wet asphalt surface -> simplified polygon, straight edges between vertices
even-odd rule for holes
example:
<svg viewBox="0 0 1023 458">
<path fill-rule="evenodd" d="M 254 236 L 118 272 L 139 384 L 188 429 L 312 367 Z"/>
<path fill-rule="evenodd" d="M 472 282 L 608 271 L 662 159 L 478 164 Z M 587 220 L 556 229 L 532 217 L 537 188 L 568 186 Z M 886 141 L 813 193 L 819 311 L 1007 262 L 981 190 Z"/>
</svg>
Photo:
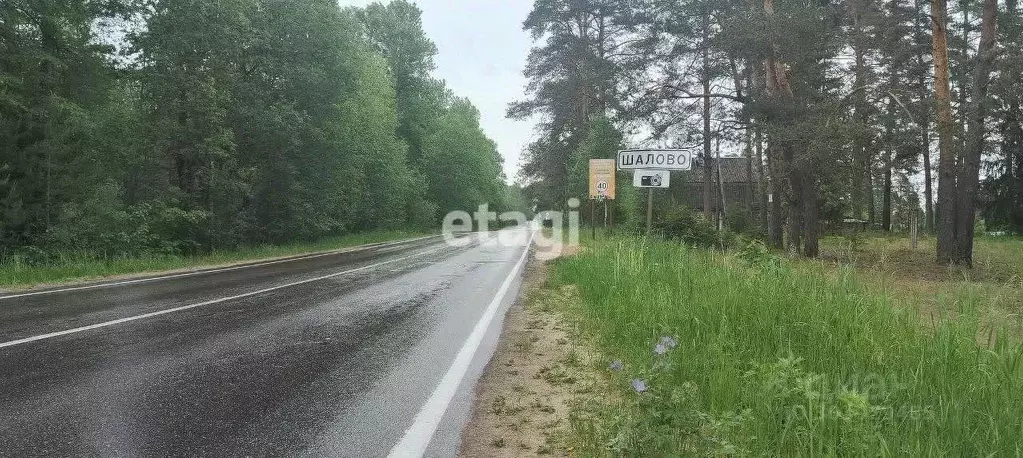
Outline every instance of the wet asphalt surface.
<svg viewBox="0 0 1023 458">
<path fill-rule="evenodd" d="M 525 247 L 484 244 L 475 239 L 468 247 L 449 247 L 438 237 L 274 263 L 132 283 L 14 297 L 0 296 L 0 344 L 99 323 L 285 286 L 277 289 L 166 314 L 0 348 L 0 456 L 384 456 L 397 443 L 437 384 L 501 285 L 511 274 Z M 460 432 L 470 412 L 473 386 L 492 352 L 501 324 L 496 319 L 427 451 L 428 457 L 457 454 Z M 519 286 L 517 278 L 503 306 L 512 301 Z"/>
</svg>

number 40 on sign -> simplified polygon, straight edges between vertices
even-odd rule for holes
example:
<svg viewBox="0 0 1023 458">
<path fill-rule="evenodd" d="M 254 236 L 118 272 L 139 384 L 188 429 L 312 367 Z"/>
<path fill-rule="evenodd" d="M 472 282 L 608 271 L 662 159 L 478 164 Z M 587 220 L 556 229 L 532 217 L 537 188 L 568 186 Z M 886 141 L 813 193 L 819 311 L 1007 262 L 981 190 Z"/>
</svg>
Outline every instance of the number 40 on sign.
<svg viewBox="0 0 1023 458">
<path fill-rule="evenodd" d="M 611 159 L 591 159 L 589 170 L 589 199 L 606 199 L 611 200 L 615 199 L 615 193 L 616 185 L 615 181 L 616 167 L 615 160 Z"/>
</svg>

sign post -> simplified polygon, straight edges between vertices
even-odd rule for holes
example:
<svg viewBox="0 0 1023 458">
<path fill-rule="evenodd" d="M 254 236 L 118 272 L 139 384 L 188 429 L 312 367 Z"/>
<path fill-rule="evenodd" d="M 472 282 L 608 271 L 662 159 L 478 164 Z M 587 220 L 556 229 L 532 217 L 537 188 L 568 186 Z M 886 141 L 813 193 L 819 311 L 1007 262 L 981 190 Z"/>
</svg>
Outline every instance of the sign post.
<svg viewBox="0 0 1023 458">
<path fill-rule="evenodd" d="M 690 170 L 692 163 L 692 153 L 684 150 L 627 150 L 618 152 L 617 166 L 618 170 L 634 170 L 633 184 L 635 188 L 648 188 L 647 205 L 647 225 L 646 232 L 648 236 L 652 233 L 653 205 L 653 188 L 659 188 L 666 189 L 670 187 L 670 171 L 675 170 Z"/>
<path fill-rule="evenodd" d="M 646 235 L 649 237 L 652 231 L 652 222 L 653 200 L 653 188 L 648 188 L 647 215 L 647 224 Z"/>
<path fill-rule="evenodd" d="M 590 217 L 592 236 L 595 240 L 595 200 L 614 200 L 616 195 L 616 168 L 614 159 L 591 159 L 589 163 L 589 183 Z"/>
<path fill-rule="evenodd" d="M 647 235 L 650 235 L 652 231 L 653 188 L 662 188 L 666 189 L 670 187 L 670 171 L 664 170 L 635 170 L 633 183 L 636 188 L 648 188 L 647 211 Z"/>
<path fill-rule="evenodd" d="M 610 226 L 609 231 L 610 234 L 613 234 L 615 229 L 615 218 L 614 220 L 615 214 L 614 207 L 612 206 L 608 213 Z"/>
</svg>

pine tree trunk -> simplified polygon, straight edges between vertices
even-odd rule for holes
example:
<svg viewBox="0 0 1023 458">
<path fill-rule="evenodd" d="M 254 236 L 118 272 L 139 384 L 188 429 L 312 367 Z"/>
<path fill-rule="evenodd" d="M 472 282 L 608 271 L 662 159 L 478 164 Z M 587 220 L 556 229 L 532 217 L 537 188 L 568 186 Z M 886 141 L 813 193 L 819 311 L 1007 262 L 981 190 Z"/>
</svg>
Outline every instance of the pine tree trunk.
<svg viewBox="0 0 1023 458">
<path fill-rule="evenodd" d="M 865 177 L 868 160 L 866 154 L 865 136 L 863 131 L 869 122 L 867 113 L 868 107 L 866 96 L 867 92 L 865 88 L 866 80 L 865 47 L 861 39 L 860 19 L 861 20 L 860 4 L 857 0 L 854 4 L 853 19 L 853 26 L 856 34 L 852 43 L 854 55 L 854 71 L 855 79 L 853 88 L 857 91 L 854 96 L 853 117 L 857 124 L 854 134 L 852 159 L 853 167 L 851 184 L 852 192 L 852 203 L 854 218 L 859 219 L 864 218 L 865 200 Z"/>
<path fill-rule="evenodd" d="M 1008 217 L 1009 221 L 1009 227 L 1019 231 L 1023 228 L 1023 212 L 1021 208 L 1023 204 L 1023 114 L 1021 110 L 1020 97 L 1017 95 L 1012 98 L 1003 131 L 1003 153 L 1006 157 L 1006 166 L 1009 179 L 1009 198 L 1011 203 Z"/>
<path fill-rule="evenodd" d="M 784 166 L 786 170 L 789 182 L 788 205 L 788 232 L 787 236 L 788 250 L 793 253 L 800 254 L 802 241 L 801 230 L 803 226 L 802 215 L 802 202 L 804 198 L 804 192 L 802 186 L 802 174 L 800 170 L 794 166 L 794 152 L 792 146 L 786 145 L 783 151 L 784 161 Z"/>
<path fill-rule="evenodd" d="M 929 119 L 925 116 L 922 122 L 922 141 L 923 147 L 922 156 L 924 178 L 925 214 L 925 226 L 927 233 L 934 234 L 934 208 L 932 184 L 932 173 L 930 147 Z"/>
<path fill-rule="evenodd" d="M 744 202 L 746 213 L 748 213 L 751 219 L 756 215 L 753 212 L 754 204 L 757 200 L 757 192 L 758 188 L 754 180 L 754 176 L 752 134 L 751 129 L 747 127 L 744 133 L 744 153 L 746 157 L 746 182 L 744 183 L 745 193 Z"/>
<path fill-rule="evenodd" d="M 954 149 L 954 122 L 952 117 L 947 38 L 947 0 L 931 0 L 932 44 L 935 93 L 937 108 L 937 126 L 939 142 L 939 170 L 937 240 L 937 261 L 942 264 L 947 264 L 952 261 L 955 251 L 956 231 L 956 159 Z"/>
<path fill-rule="evenodd" d="M 724 228 L 724 223 L 727 213 L 727 205 L 726 198 L 724 194 L 723 181 L 721 166 L 720 145 L 720 139 L 718 139 L 716 143 L 716 174 L 717 178 L 716 182 L 719 200 L 719 228 Z"/>
<path fill-rule="evenodd" d="M 804 244 L 803 255 L 807 257 L 814 258 L 818 257 L 819 253 L 819 205 L 820 191 L 818 181 L 811 177 L 805 177 L 802 184 L 804 193 L 802 200 L 803 208 L 803 226 Z"/>
<path fill-rule="evenodd" d="M 1023 212 L 1021 208 L 1023 204 L 1023 111 L 1021 111 L 1021 99 L 1020 94 L 1013 94 L 1010 104 L 1008 123 L 1010 127 L 1013 147 L 1005 153 L 1007 157 L 1007 168 L 1010 179 L 1010 194 L 1013 203 L 1009 214 L 1010 226 L 1023 231 Z M 1006 11 L 1011 15 L 1020 15 L 1018 0 L 1006 0 Z"/>
<path fill-rule="evenodd" d="M 925 229 L 929 234 L 934 234 L 934 211 L 932 167 L 930 149 L 930 110 L 926 104 L 922 104 L 923 107 L 919 116 L 921 131 L 921 148 L 924 178 L 925 216 Z M 921 18 L 914 22 L 917 36 L 923 37 L 927 19 Z M 921 45 L 916 55 L 917 63 L 921 69 L 925 68 L 925 53 Z M 926 92 L 927 84 L 925 73 L 920 72 L 917 83 L 920 90 Z M 914 0 L 914 10 L 919 12 L 921 0 Z M 926 100 L 926 96 L 921 93 L 920 100 Z"/>
<path fill-rule="evenodd" d="M 866 198 L 867 214 L 867 221 L 872 229 L 876 223 L 876 210 L 874 188 L 874 179 L 873 168 L 870 159 L 875 155 L 869 154 L 863 165 L 864 169 L 865 183 L 864 181 Z"/>
<path fill-rule="evenodd" d="M 892 151 L 888 151 L 885 156 L 884 165 L 884 183 L 882 201 L 882 230 L 885 232 L 891 232 L 892 228 Z"/>
<path fill-rule="evenodd" d="M 896 154 L 894 150 L 895 136 L 895 126 L 890 122 L 886 124 L 885 134 L 887 146 L 883 161 L 884 169 L 884 176 L 882 202 L 882 230 L 885 232 L 892 232 L 892 195 L 894 158 Z M 889 87 L 896 88 L 900 85 L 897 63 L 890 63 Z M 888 98 L 888 108 L 889 112 L 894 112 L 898 110 L 897 103 L 893 95 Z M 898 8 L 898 4 L 893 4 L 892 9 L 894 10 Z"/>
<path fill-rule="evenodd" d="M 709 19 L 705 14 L 703 25 L 703 70 L 701 74 L 703 90 L 703 162 L 704 194 L 703 198 L 704 208 L 704 217 L 711 222 L 714 215 L 712 208 L 714 188 L 712 180 L 712 172 L 711 157 L 712 153 L 711 132 L 711 105 L 710 88 L 709 30 Z"/>
<path fill-rule="evenodd" d="M 974 225 L 976 217 L 976 197 L 979 184 L 979 175 L 984 144 L 987 97 L 991 74 L 995 58 L 995 45 L 997 37 L 997 0 L 985 0 L 982 14 L 981 39 L 974 68 L 974 86 L 972 90 L 966 139 L 966 148 L 964 152 L 963 165 L 958 178 L 958 196 L 956 222 L 956 250 L 953 261 L 958 264 L 972 266 L 972 256 L 974 236 Z"/>
<path fill-rule="evenodd" d="M 770 192 L 768 186 L 768 181 L 765 170 L 763 145 L 761 131 L 758 124 L 754 129 L 754 147 L 756 154 L 756 158 L 758 182 L 760 217 L 760 224 L 764 234 L 770 234 L 770 227 L 769 204 L 768 193 Z"/>
<path fill-rule="evenodd" d="M 797 166 L 795 159 L 795 146 L 790 141 L 774 143 L 771 148 L 777 148 L 776 152 L 781 152 L 780 163 L 774 164 L 777 170 L 781 170 L 788 183 L 787 189 L 788 217 L 788 238 L 787 242 L 790 250 L 797 253 L 801 251 L 803 221 L 802 215 L 804 211 L 801 202 L 804 198 L 802 185 L 803 179 L 803 166 Z M 765 60 L 766 82 L 767 95 L 775 99 L 780 105 L 791 106 L 794 102 L 794 95 L 789 80 L 789 68 L 775 56 L 771 55 Z M 764 0 L 764 10 L 769 18 L 774 15 L 773 0 Z"/>
<path fill-rule="evenodd" d="M 960 6 L 962 10 L 963 19 L 962 34 L 960 41 L 961 46 L 959 60 L 960 68 L 963 69 L 961 75 L 956 76 L 962 80 L 957 81 L 958 89 L 958 119 L 961 124 L 957 127 L 961 130 L 960 146 L 960 151 L 965 151 L 966 145 L 966 133 L 968 129 L 969 104 L 968 95 L 968 83 L 969 69 L 972 63 L 969 56 L 970 52 L 970 23 L 969 6 L 970 0 L 960 0 Z M 959 159 L 961 165 L 961 156 Z"/>
<path fill-rule="evenodd" d="M 779 164 L 777 148 L 772 145 L 768 147 L 767 162 L 768 174 L 770 175 L 769 186 L 771 196 L 770 201 L 770 212 L 769 216 L 770 224 L 769 234 L 771 246 L 776 249 L 784 249 L 784 219 L 782 203 L 784 192 Z"/>
</svg>

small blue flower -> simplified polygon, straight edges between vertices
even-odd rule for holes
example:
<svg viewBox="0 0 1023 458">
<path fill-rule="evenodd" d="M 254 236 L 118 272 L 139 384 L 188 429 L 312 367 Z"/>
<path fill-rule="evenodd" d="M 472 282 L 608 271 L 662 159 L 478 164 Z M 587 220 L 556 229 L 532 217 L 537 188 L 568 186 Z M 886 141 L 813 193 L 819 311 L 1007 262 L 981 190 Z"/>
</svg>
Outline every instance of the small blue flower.
<svg viewBox="0 0 1023 458">
<path fill-rule="evenodd" d="M 624 368 L 624 364 L 619 360 L 615 360 L 610 364 L 609 368 L 611 371 L 618 372 L 623 370 Z"/>
<path fill-rule="evenodd" d="M 631 383 L 634 390 L 638 393 L 643 393 L 647 391 L 647 386 L 645 381 L 641 379 L 633 379 Z"/>
<path fill-rule="evenodd" d="M 678 346 L 676 339 L 670 336 L 665 336 L 661 338 L 660 343 L 662 345 L 668 349 L 673 349 Z"/>
<path fill-rule="evenodd" d="M 664 355 L 668 350 L 667 345 L 666 347 L 663 343 L 659 343 L 654 347 L 654 352 L 659 355 Z"/>
</svg>

